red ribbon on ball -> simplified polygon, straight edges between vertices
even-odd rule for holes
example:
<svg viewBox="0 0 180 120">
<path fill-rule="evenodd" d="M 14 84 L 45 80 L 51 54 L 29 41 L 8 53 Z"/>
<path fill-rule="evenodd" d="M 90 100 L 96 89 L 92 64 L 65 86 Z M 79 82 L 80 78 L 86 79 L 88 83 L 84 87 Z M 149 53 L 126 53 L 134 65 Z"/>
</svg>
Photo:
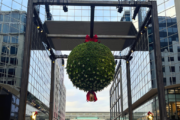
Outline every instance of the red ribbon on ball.
<svg viewBox="0 0 180 120">
<path fill-rule="evenodd" d="M 88 37 L 90 36 L 88 35 L 86 35 L 86 39 L 85 42 L 90 42 L 88 41 L 97 42 L 99 41 L 97 40 L 98 38 L 96 34 L 93 38 Z"/>
<path fill-rule="evenodd" d="M 94 91 L 89 91 L 86 96 L 88 102 L 89 100 L 90 102 L 90 94 L 93 94 L 94 96 L 94 102 L 98 101 L 97 100 L 97 99 L 96 95 Z"/>
</svg>

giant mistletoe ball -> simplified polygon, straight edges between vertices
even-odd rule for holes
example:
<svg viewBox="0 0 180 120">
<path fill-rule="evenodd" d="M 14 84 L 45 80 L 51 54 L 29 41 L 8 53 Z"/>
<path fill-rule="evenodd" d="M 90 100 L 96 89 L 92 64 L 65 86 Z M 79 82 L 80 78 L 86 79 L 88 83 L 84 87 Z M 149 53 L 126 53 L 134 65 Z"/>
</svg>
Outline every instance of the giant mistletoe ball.
<svg viewBox="0 0 180 120">
<path fill-rule="evenodd" d="M 115 65 L 114 58 L 109 48 L 106 46 L 102 44 L 95 42 L 85 42 L 87 43 L 83 43 L 77 46 L 73 49 L 68 57 L 67 64 L 67 72 L 71 81 L 72 81 L 73 85 L 77 87 L 82 90 L 87 91 L 99 91 L 103 89 L 104 87 L 108 86 L 113 79 L 113 77 L 115 70 Z"/>
</svg>

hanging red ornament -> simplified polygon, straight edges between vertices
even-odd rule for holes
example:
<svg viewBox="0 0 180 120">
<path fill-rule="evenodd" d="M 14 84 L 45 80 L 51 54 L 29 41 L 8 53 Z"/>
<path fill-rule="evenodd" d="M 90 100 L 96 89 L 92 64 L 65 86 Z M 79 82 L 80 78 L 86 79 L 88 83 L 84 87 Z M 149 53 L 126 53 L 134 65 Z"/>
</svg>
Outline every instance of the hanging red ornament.
<svg viewBox="0 0 180 120">
<path fill-rule="evenodd" d="M 97 38 L 98 38 L 96 34 L 93 38 L 91 38 L 87 35 L 86 34 L 86 38 L 85 42 L 89 42 L 90 41 L 94 42 L 98 42 Z"/>
<path fill-rule="evenodd" d="M 87 101 L 91 101 L 92 103 L 92 101 L 96 102 L 97 100 L 97 99 L 96 95 L 94 91 L 89 91 L 86 96 L 87 97 Z"/>
</svg>

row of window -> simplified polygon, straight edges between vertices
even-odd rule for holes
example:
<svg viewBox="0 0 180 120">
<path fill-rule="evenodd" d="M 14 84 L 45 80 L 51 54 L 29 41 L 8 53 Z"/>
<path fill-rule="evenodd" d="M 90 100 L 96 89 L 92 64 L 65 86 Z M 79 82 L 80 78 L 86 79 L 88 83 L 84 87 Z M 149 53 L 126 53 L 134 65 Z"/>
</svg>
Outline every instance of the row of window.
<svg viewBox="0 0 180 120">
<path fill-rule="evenodd" d="M 168 62 L 173 61 L 174 61 L 174 57 L 168 57 Z M 163 56 L 162 58 L 162 62 L 165 62 L 165 60 Z M 178 61 L 180 61 L 180 56 L 177 57 Z"/>
<path fill-rule="evenodd" d="M 165 66 L 163 66 L 162 69 L 163 72 L 176 72 L 175 67 L 176 66 L 169 66 L 169 71 L 167 71 L 165 70 Z M 179 66 L 179 70 L 180 72 L 180 68 Z"/>
<path fill-rule="evenodd" d="M 12 55 L 17 55 L 18 48 L 14 46 L 4 46 L 3 45 L 2 50 L 1 54 L 3 55 L 6 55 L 10 53 Z"/>
<path fill-rule="evenodd" d="M 169 78 L 170 84 L 176 84 L 176 77 L 171 77 Z M 168 85 L 165 83 L 167 82 L 166 78 L 163 78 L 164 85 Z"/>
<path fill-rule="evenodd" d="M 14 68 L 10 68 L 9 70 L 8 68 L 8 76 L 7 77 L 11 77 L 15 76 L 15 69 Z M 0 69 L 0 77 L 6 77 L 6 73 L 6 69 Z"/>
<path fill-rule="evenodd" d="M 2 57 L 1 56 L 1 60 L 0 65 L 5 65 L 6 63 L 10 63 L 12 65 L 17 65 L 18 63 L 18 59 L 16 58 Z"/>
<path fill-rule="evenodd" d="M 17 44 L 18 42 L 18 35 L 14 36 L 3 36 L 3 42 L 6 43 L 12 43 Z"/>
</svg>

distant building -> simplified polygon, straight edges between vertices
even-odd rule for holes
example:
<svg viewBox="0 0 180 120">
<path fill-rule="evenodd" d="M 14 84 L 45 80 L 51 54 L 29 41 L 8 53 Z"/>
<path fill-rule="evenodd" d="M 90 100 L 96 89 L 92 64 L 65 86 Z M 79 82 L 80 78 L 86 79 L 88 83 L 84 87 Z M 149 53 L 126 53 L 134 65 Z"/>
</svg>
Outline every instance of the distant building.
<svg viewBox="0 0 180 120">
<path fill-rule="evenodd" d="M 66 112 L 66 119 L 64 120 L 80 120 L 78 119 L 83 120 L 97 120 L 95 119 L 102 120 L 110 120 L 110 112 Z"/>
<path fill-rule="evenodd" d="M 53 116 L 54 120 L 65 120 L 65 112 L 66 96 L 66 89 L 64 85 L 64 66 L 62 64 L 62 59 L 57 59 L 55 62 L 55 82 L 54 87 L 55 85 L 54 89 L 55 87 L 54 92 L 54 112 Z M 58 55 L 61 55 L 62 54 L 61 51 L 56 51 L 57 56 Z"/>
</svg>

